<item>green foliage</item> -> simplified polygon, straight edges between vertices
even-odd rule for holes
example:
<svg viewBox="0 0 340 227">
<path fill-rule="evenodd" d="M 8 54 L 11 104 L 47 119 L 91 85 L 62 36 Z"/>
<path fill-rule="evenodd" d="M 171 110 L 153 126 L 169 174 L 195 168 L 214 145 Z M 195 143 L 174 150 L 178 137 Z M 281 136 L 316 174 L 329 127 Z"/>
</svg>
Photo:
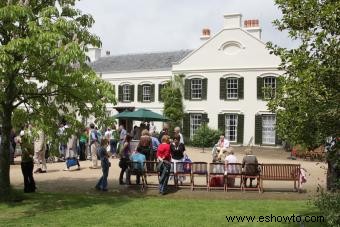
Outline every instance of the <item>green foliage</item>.
<svg viewBox="0 0 340 227">
<path fill-rule="evenodd" d="M 274 21 L 274 23 L 280 31 L 286 30 L 291 38 L 300 41 L 299 47 L 290 50 L 268 43 L 268 46 L 274 54 L 280 56 L 282 62 L 281 67 L 286 73 L 279 81 L 281 86 L 277 90 L 276 97 L 271 100 L 269 104 L 270 110 L 277 112 L 277 129 L 281 138 L 289 141 L 294 144 L 302 144 L 309 148 L 313 148 L 323 143 L 325 138 L 331 135 L 339 134 L 340 122 L 340 113 L 339 109 L 340 101 L 340 42 L 339 38 L 340 32 L 340 25 L 339 21 L 340 9 L 340 2 L 328 0 L 324 1 L 310 0 L 301 1 L 289 0 L 276 0 L 276 4 L 282 11 L 283 15 L 282 19 Z"/>
<path fill-rule="evenodd" d="M 182 124 L 182 120 L 184 115 L 183 100 L 182 96 L 183 92 L 183 83 L 182 76 L 180 75 L 175 75 L 173 79 L 167 83 L 163 89 L 161 91 L 161 96 L 164 103 L 164 113 L 166 117 L 170 119 L 170 132 L 172 132 L 174 127 L 183 125 Z"/>
<path fill-rule="evenodd" d="M 206 124 L 202 124 L 200 128 L 198 128 L 195 134 L 192 139 L 191 144 L 192 145 L 198 147 L 213 147 L 218 141 L 221 134 L 221 132 L 220 131 L 209 128 Z"/>
<path fill-rule="evenodd" d="M 268 43 L 272 53 L 279 56 L 282 62 L 280 68 L 286 72 L 279 80 L 280 86 L 277 90 L 276 97 L 271 100 L 268 105 L 269 109 L 277 113 L 277 130 L 280 138 L 286 140 L 295 145 L 300 144 L 310 149 L 317 147 L 325 142 L 326 137 L 332 136 L 339 137 L 340 119 L 340 38 L 339 40 L 340 32 L 340 1 L 324 0 L 326 1 L 310 0 L 299 1 L 291 0 L 276 0 L 275 2 L 282 11 L 282 19 L 274 21 L 274 23 L 280 31 L 286 30 L 291 38 L 299 41 L 300 45 L 296 48 L 290 50 Z M 339 156 L 333 158 L 327 157 L 328 165 L 330 169 L 338 162 Z"/>
<path fill-rule="evenodd" d="M 325 217 L 327 225 L 330 226 L 340 226 L 340 193 L 338 192 L 329 193 L 322 190 L 321 191 L 314 200 L 314 205 L 320 209 L 321 214 Z"/>
<path fill-rule="evenodd" d="M 245 200 L 211 199 L 193 199 L 188 196 L 181 198 L 173 198 L 173 195 L 165 198 L 161 198 L 157 196 L 146 196 L 136 192 L 120 194 L 109 192 L 106 194 L 96 194 L 92 193 L 82 194 L 78 191 L 74 193 L 32 193 L 27 195 L 27 199 L 20 203 L 8 204 L 0 203 L 1 216 L 0 217 L 0 226 L 68 226 L 72 223 L 76 223 L 80 226 L 196 226 L 257 226 L 261 227 L 268 226 L 294 226 L 298 223 L 292 223 L 258 222 L 260 216 L 272 215 L 279 216 L 290 216 L 293 214 L 310 213 L 316 210 L 313 205 L 308 204 L 303 200 L 288 201 L 284 200 L 252 200 L 245 198 Z M 226 219 L 226 215 L 233 215 L 242 216 L 246 215 L 257 216 L 253 223 L 249 222 L 239 223 L 235 220 L 230 224 Z M 90 212 L 94 218 L 85 218 Z M 134 210 L 133 215 L 126 214 L 130 210 Z M 320 226 L 319 222 L 314 226 Z M 309 222 L 306 226 L 310 226 Z"/>
<path fill-rule="evenodd" d="M 25 117 L 51 137 L 55 137 L 61 119 L 65 119 L 71 127 L 71 133 L 81 126 L 78 116 L 88 117 L 91 115 L 100 120 L 105 120 L 106 103 L 115 104 L 115 96 L 113 86 L 99 78 L 93 70 L 89 67 L 85 53 L 89 45 L 96 46 L 102 45 L 99 38 L 88 31 L 95 22 L 90 15 L 86 15 L 74 8 L 76 0 L 42 1 L 0 1 L 0 90 L 0 109 L 4 111 L 0 118 L 3 125 L 3 131 L 4 135 L 1 147 L 8 147 L 9 140 L 8 136 L 12 125 L 12 114 L 18 107 L 22 107 L 26 112 L 26 116 L 21 113 L 17 116 Z M 9 188 L 9 165 L 7 157 L 8 149 L 2 149 L 0 161 L 0 195 L 4 188 Z"/>
</svg>

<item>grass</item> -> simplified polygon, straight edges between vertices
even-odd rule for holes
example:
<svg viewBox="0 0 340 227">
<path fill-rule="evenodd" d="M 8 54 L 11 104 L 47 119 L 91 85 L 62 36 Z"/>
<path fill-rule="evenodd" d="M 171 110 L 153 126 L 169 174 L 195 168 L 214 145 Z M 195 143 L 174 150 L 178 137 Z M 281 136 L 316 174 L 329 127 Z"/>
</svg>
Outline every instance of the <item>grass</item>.
<svg viewBox="0 0 340 227">
<path fill-rule="evenodd" d="M 317 212 L 317 209 L 305 201 L 283 201 L 261 200 L 252 201 L 242 200 L 200 200 L 172 199 L 164 197 L 153 196 L 145 197 L 130 197 L 122 195 L 113 195 L 111 194 L 99 195 L 94 194 L 88 195 L 52 193 L 36 193 L 27 195 L 21 202 L 4 203 L 0 203 L 0 226 L 115 226 L 228 226 L 232 225 L 241 226 L 301 226 L 297 223 L 258 223 L 256 218 L 254 223 L 245 222 L 241 223 L 235 222 L 231 223 L 227 221 L 226 215 L 253 215 L 258 218 L 259 216 L 274 215 L 311 214 Z M 320 226 L 320 222 L 313 225 L 304 225 L 307 226 Z"/>
</svg>

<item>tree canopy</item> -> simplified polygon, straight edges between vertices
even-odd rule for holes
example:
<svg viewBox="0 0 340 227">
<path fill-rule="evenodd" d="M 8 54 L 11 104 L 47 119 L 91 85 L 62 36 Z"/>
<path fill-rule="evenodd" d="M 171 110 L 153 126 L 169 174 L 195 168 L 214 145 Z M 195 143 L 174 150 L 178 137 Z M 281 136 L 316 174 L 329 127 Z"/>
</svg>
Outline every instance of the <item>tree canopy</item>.
<svg viewBox="0 0 340 227">
<path fill-rule="evenodd" d="M 277 113 L 277 128 L 279 136 L 288 141 L 294 145 L 299 144 L 303 145 L 308 149 L 312 149 L 325 143 L 327 137 L 333 137 L 334 146 L 327 151 L 328 172 L 327 189 L 340 188 L 340 157 L 339 144 L 334 138 L 339 138 L 340 126 L 340 31 L 340 1 L 332 0 L 303 0 L 299 1 L 291 0 L 276 0 L 275 2 L 282 11 L 282 18 L 273 22 L 280 31 L 286 30 L 291 38 L 300 42 L 300 44 L 297 48 L 291 49 L 281 48 L 271 43 L 267 44 L 274 54 L 280 56 L 282 61 L 281 68 L 286 72 L 280 79 L 281 86 L 277 89 L 276 97 L 271 100 L 268 106 L 272 111 Z"/>
<path fill-rule="evenodd" d="M 0 108 L 2 112 L 0 118 L 3 130 L 0 159 L 0 195 L 9 190 L 9 133 L 13 125 L 11 121 L 14 110 L 21 108 L 26 111 L 27 117 L 46 133 L 54 134 L 61 119 L 65 120 L 72 128 L 76 128 L 79 124 L 78 118 L 83 117 L 93 116 L 98 119 L 105 120 L 105 104 L 110 103 L 115 104 L 115 97 L 113 86 L 99 78 L 96 74 L 88 65 L 88 59 L 85 52 L 89 46 L 101 46 L 100 38 L 89 32 L 89 28 L 93 25 L 94 20 L 90 15 L 84 14 L 74 7 L 77 0 L 9 0 L 0 2 Z"/>
<path fill-rule="evenodd" d="M 340 106 L 340 45 L 339 41 L 340 29 L 340 2 L 331 0 L 306 0 L 300 1 L 288 0 L 276 0 L 276 4 L 282 11 L 282 18 L 273 22 L 280 31 L 286 30 L 291 38 L 301 43 L 296 49 L 288 49 L 279 47 L 271 43 L 267 44 L 274 54 L 280 56 L 282 61 L 281 68 L 286 72 L 280 80 L 281 85 L 276 94 L 276 97 L 269 104 L 269 108 L 277 113 L 277 129 L 281 138 L 285 139 L 294 144 L 302 144 L 309 148 L 312 148 L 324 143 L 326 137 L 334 135 L 339 135 L 340 117 L 339 104 Z"/>
</svg>

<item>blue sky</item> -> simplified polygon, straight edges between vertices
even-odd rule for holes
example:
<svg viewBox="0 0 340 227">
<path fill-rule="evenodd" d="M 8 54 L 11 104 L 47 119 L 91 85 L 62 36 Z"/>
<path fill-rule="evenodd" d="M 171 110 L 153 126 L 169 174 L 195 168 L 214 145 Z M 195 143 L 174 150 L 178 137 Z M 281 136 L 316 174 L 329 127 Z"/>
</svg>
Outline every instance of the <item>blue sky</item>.
<svg viewBox="0 0 340 227">
<path fill-rule="evenodd" d="M 209 27 L 214 35 L 223 28 L 223 15 L 227 13 L 241 13 L 244 19 L 259 19 L 262 30 L 262 40 L 267 41 L 271 41 L 281 46 L 288 47 L 294 46 L 294 43 L 288 38 L 286 33 L 279 32 L 272 24 L 273 20 L 280 17 L 280 12 L 274 4 L 274 0 L 96 0 L 81 0 L 76 6 L 84 13 L 92 14 L 96 22 L 91 31 L 101 38 L 103 45 L 102 47 L 103 51 L 109 50 L 112 55 L 131 53 L 154 52 L 167 51 L 185 49 L 194 49 L 200 46 L 201 42 L 199 38 L 203 27 Z"/>
</svg>

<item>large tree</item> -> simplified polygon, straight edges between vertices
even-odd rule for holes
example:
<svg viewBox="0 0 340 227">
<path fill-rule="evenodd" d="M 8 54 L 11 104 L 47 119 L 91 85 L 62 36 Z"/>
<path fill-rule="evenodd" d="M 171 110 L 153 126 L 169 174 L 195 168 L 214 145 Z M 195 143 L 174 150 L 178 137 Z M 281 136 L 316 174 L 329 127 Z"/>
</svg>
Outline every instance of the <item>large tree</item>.
<svg viewBox="0 0 340 227">
<path fill-rule="evenodd" d="M 1 0 L 0 5 L 0 108 L 1 112 L 0 119 L 2 123 L 2 136 L 0 152 L 0 197 L 10 192 L 9 158 L 9 150 L 10 144 L 9 137 L 12 126 L 12 114 L 18 108 L 22 108 L 27 112 L 27 116 L 40 128 L 49 134 L 53 134 L 57 129 L 58 122 L 65 119 L 73 128 L 77 126 L 79 116 L 86 117 L 90 115 L 102 120 L 105 113 L 105 103 L 115 103 L 115 97 L 113 87 L 108 83 L 101 80 L 87 64 L 88 60 L 85 53 L 89 45 L 96 46 L 101 46 L 99 38 L 88 31 L 94 22 L 93 18 L 89 15 L 83 14 L 78 10 L 74 8 L 76 0 Z"/>
<path fill-rule="evenodd" d="M 280 79 L 281 86 L 279 87 L 275 98 L 269 102 L 269 108 L 277 113 L 277 129 L 278 133 L 281 137 L 293 144 L 303 144 L 307 149 L 312 149 L 320 145 L 325 143 L 325 139 L 330 136 L 339 137 L 340 125 L 340 42 L 340 1 L 332 0 L 276 0 L 275 2 L 282 12 L 282 18 L 278 20 L 274 21 L 274 23 L 280 31 L 286 30 L 291 38 L 298 41 L 299 47 L 292 49 L 281 48 L 270 43 L 268 45 L 272 50 L 273 53 L 281 57 L 282 62 L 281 67 L 286 73 Z M 340 171 L 339 151 L 338 148 L 328 152 L 328 160 L 330 173 L 335 173 Z"/>
</svg>

